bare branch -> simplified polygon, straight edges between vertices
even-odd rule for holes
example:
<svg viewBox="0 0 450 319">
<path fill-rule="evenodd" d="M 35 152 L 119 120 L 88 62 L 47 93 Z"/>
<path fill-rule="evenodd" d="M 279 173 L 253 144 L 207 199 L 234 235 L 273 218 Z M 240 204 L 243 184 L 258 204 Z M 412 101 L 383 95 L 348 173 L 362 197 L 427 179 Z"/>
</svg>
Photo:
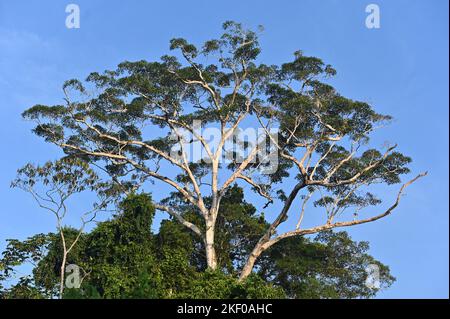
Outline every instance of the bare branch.
<svg viewBox="0 0 450 319">
<path fill-rule="evenodd" d="M 396 200 L 386 211 L 373 217 L 360 220 L 349 221 L 343 222 L 329 223 L 319 226 L 306 229 L 298 229 L 284 233 L 273 238 L 270 237 L 274 229 L 269 228 L 265 236 L 262 237 L 255 247 L 250 255 L 248 260 L 241 273 L 240 280 L 245 279 L 250 274 L 256 260 L 263 252 L 281 240 L 289 237 L 298 236 L 317 233 L 326 230 L 342 227 L 352 226 L 372 222 L 378 220 L 391 214 L 394 209 L 398 206 L 402 195 L 405 189 L 420 178 L 426 176 L 427 172 L 417 175 L 416 177 L 402 185 L 397 195 Z M 280 214 L 276 221 L 271 226 L 276 225 L 278 220 L 282 214 Z"/>
<path fill-rule="evenodd" d="M 176 212 L 171 208 L 167 206 L 160 204 L 155 203 L 154 206 L 156 209 L 167 212 L 168 214 L 176 219 L 182 224 L 188 228 L 196 234 L 202 238 L 203 238 L 202 232 L 201 231 L 197 226 L 190 222 L 184 219 L 180 214 Z"/>
</svg>

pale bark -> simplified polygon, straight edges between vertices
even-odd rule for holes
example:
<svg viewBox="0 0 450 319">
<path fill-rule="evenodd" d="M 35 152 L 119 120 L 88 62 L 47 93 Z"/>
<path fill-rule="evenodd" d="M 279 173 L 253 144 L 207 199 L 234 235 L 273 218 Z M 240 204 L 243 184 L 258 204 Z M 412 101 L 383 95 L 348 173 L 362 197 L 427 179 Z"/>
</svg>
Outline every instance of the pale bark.
<svg viewBox="0 0 450 319">
<path fill-rule="evenodd" d="M 285 211 L 286 215 L 290 205 L 286 209 L 286 204 L 276 221 L 271 225 L 266 233 L 255 246 L 241 272 L 239 280 L 245 280 L 251 273 L 259 256 L 266 250 L 281 240 L 286 238 L 318 233 L 330 229 L 351 226 L 372 222 L 378 220 L 391 214 L 395 208 L 399 205 L 400 200 L 403 193 L 406 188 L 420 178 L 427 175 L 427 172 L 420 174 L 406 183 L 402 185 L 397 195 L 396 200 L 385 212 L 366 219 L 332 223 L 327 223 L 323 225 L 306 229 L 298 229 L 284 233 L 273 238 L 270 238 L 270 235 L 274 229 L 273 227 L 277 224 L 277 220 L 281 217 Z M 295 188 L 292 194 L 293 195 Z"/>
<path fill-rule="evenodd" d="M 61 227 L 59 227 L 60 236 L 62 241 L 63 249 L 63 255 L 62 262 L 60 268 L 60 281 L 59 294 L 59 298 L 62 299 L 64 290 L 64 289 L 65 269 L 67 257 L 67 251 L 65 238 L 64 233 Z"/>
<path fill-rule="evenodd" d="M 206 226 L 205 237 L 205 241 L 206 259 L 208 268 L 214 270 L 217 268 L 217 258 L 215 248 L 215 221 L 213 220 L 208 220 Z"/>
<path fill-rule="evenodd" d="M 197 226 L 183 218 L 180 213 L 176 212 L 171 208 L 167 206 L 155 203 L 154 202 L 154 207 L 159 210 L 167 212 L 169 215 L 173 217 L 179 222 L 183 225 L 202 238 L 202 233 L 200 229 Z"/>
</svg>

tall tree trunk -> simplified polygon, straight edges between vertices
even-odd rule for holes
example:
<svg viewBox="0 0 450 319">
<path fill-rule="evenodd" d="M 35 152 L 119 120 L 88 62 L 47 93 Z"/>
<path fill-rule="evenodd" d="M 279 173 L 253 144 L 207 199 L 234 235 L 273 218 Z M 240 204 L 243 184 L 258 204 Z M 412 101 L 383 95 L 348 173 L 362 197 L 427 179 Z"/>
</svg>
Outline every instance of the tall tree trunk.
<svg viewBox="0 0 450 319">
<path fill-rule="evenodd" d="M 60 277 L 60 284 L 59 293 L 59 297 L 61 300 L 63 296 L 64 286 L 65 272 L 65 268 L 67 256 L 66 252 L 64 252 L 63 257 L 62 263 L 60 269 L 61 272 Z"/>
<path fill-rule="evenodd" d="M 307 185 L 304 181 L 301 181 L 295 185 L 288 197 L 280 213 L 264 234 L 257 243 L 248 258 L 241 272 L 239 279 L 241 281 L 248 277 L 251 273 L 254 267 L 256 261 L 262 253 L 265 250 L 271 246 L 270 239 L 279 225 L 285 221 L 289 210 L 299 191 Z"/>
<path fill-rule="evenodd" d="M 245 280 L 252 272 L 253 269 L 256 261 L 264 250 L 264 244 L 260 241 L 254 248 L 248 258 L 241 272 L 239 277 L 239 281 Z"/>
<path fill-rule="evenodd" d="M 63 252 L 62 261 L 60 269 L 61 273 L 60 274 L 60 281 L 59 294 L 59 298 L 62 299 L 64 289 L 65 269 L 67 257 L 68 251 L 67 253 L 67 249 L 64 232 L 61 225 L 61 221 L 58 216 L 58 228 L 60 235 L 62 243 Z"/>
<path fill-rule="evenodd" d="M 255 263 L 257 259 L 257 255 L 255 255 L 252 253 L 247 260 L 247 261 L 241 272 L 239 279 L 239 281 L 245 280 L 251 273 L 253 269 Z"/>
<path fill-rule="evenodd" d="M 210 269 L 215 270 L 217 267 L 217 262 L 215 249 L 214 245 L 215 227 L 215 220 L 213 219 L 208 219 L 206 223 L 205 245 L 206 254 L 207 266 Z"/>
</svg>

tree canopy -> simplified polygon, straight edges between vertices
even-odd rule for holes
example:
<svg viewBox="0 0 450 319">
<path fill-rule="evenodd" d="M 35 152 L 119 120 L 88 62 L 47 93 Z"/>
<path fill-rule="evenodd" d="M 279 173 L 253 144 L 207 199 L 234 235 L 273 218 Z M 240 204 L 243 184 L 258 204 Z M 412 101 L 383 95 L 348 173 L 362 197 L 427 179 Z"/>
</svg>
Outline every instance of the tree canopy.
<svg viewBox="0 0 450 319">
<path fill-rule="evenodd" d="M 249 280 L 262 280 L 260 292 L 277 293 L 269 287 L 281 287 L 288 297 L 345 297 L 368 296 L 374 292 L 363 291 L 361 270 L 369 261 L 379 265 L 385 273 L 384 282 L 388 285 L 392 280 L 386 268 L 366 254 L 367 244 L 353 242 L 344 232 L 332 232 L 333 229 L 369 223 L 390 215 L 398 205 L 406 188 L 427 173 L 420 174 L 403 184 L 390 204 L 386 204 L 372 191 L 375 184 L 390 185 L 401 183 L 401 176 L 409 173 L 411 158 L 398 151 L 396 144 L 375 148 L 370 143 L 371 133 L 389 123 L 391 116 L 377 113 L 371 104 L 341 96 L 328 80 L 336 74 L 335 68 L 318 58 L 296 51 L 290 61 L 274 65 L 263 64 L 260 57 L 259 32 L 246 29 L 239 23 L 228 21 L 223 24 L 223 35 L 197 46 L 181 38 L 172 39 L 169 46 L 174 55 L 165 55 L 157 61 L 125 61 L 113 70 L 92 73 L 83 81 L 72 79 L 63 84 L 64 101 L 59 105 L 36 105 L 23 112 L 23 117 L 36 123 L 33 132 L 64 152 L 63 161 L 85 165 L 101 179 L 94 183 L 92 191 L 122 203 L 120 216 L 99 225 L 93 232 L 83 236 L 78 248 L 87 256 L 99 254 L 92 263 L 82 258 L 79 263 L 91 267 L 97 278 L 88 280 L 102 297 L 132 296 L 136 281 L 145 281 L 141 292 L 147 296 L 179 296 L 179 291 L 188 292 L 194 280 L 203 291 L 221 286 L 211 283 L 225 276 L 239 292 Z M 147 232 L 153 209 L 169 214 L 170 219 L 162 222 L 160 232 L 155 237 Z M 143 215 L 128 224 L 126 205 L 136 201 Z M 321 221 L 305 228 L 305 220 L 320 213 Z M 158 189 L 150 203 L 137 195 Z M 172 278 L 165 278 L 164 274 L 174 266 L 183 268 Z M 252 204 L 245 202 L 243 189 L 252 189 Z M 149 267 L 146 271 L 126 272 L 127 267 Z M 280 225 L 288 220 L 291 230 L 280 231 Z M 92 240 L 99 232 L 109 240 Z M 163 285 L 174 284 L 163 293 L 157 289 Z M 110 287 L 108 281 L 124 277 Z M 256 207 L 262 206 L 265 214 L 257 213 Z M 202 295 L 196 289 L 191 296 Z M 316 234 L 315 240 L 304 236 Z M 159 267 L 152 269 L 155 259 Z"/>
</svg>

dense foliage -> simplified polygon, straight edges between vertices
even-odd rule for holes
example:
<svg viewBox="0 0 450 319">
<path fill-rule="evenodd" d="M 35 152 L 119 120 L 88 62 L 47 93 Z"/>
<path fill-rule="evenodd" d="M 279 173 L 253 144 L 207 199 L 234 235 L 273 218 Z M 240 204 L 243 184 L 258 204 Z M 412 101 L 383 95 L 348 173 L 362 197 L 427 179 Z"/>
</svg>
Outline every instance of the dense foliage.
<svg viewBox="0 0 450 319">
<path fill-rule="evenodd" d="M 364 283 L 368 275 L 365 269 L 369 264 L 376 264 L 380 266 L 382 288 L 388 287 L 394 280 L 388 268 L 367 254 L 368 244 L 364 242 L 356 243 L 344 232 L 323 232 L 313 239 L 301 237 L 291 238 L 269 250 L 261 259 L 256 272 L 244 281 L 238 282 L 236 275 L 248 251 L 265 228 L 266 223 L 253 206 L 244 200 L 242 189 L 234 185 L 224 199 L 224 212 L 218 237 L 218 259 L 221 265 L 217 271 L 207 270 L 201 242 L 177 222 L 172 220 L 164 220 L 156 234 L 150 232 L 155 210 L 148 194 L 129 195 L 120 205 L 121 211 L 110 220 L 101 222 L 91 231 L 82 235 L 81 239 L 68 256 L 68 264 L 75 264 L 81 267 L 82 284 L 79 289 L 65 289 L 64 298 L 284 298 L 353 298 L 374 296 L 379 289 L 368 289 Z M 0 262 L 0 284 L 15 278 L 13 285 L 2 289 L 1 298 L 49 298 L 57 296 L 61 256 L 61 240 L 57 233 L 35 235 L 23 241 L 9 240 Z M 17 270 L 29 262 L 33 264 L 32 275 L 19 277 Z M 77 233 L 76 229 L 65 229 L 69 243 Z M 185 216 L 193 216 L 186 207 Z"/>
</svg>

